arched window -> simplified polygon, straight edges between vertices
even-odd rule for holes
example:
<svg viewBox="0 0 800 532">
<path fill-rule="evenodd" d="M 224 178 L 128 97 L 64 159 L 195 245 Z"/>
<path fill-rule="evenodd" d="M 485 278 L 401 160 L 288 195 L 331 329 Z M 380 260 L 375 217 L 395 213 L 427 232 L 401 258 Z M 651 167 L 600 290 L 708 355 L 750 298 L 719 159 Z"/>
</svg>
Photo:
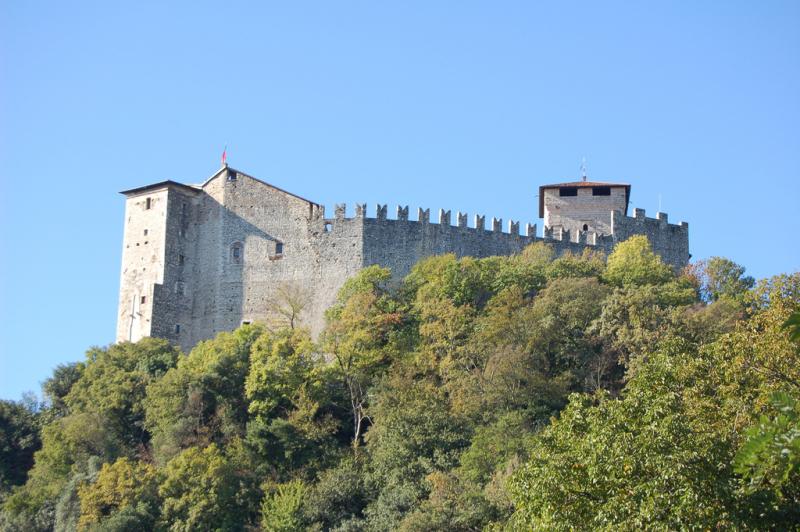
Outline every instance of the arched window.
<svg viewBox="0 0 800 532">
<path fill-rule="evenodd" d="M 583 231 L 588 231 L 588 228 L 589 230 L 588 224 L 583 224 Z"/>
<path fill-rule="evenodd" d="M 234 242 L 231 246 L 230 251 L 230 255 L 231 261 L 235 264 L 241 264 L 243 261 L 243 244 L 240 242 Z"/>
</svg>

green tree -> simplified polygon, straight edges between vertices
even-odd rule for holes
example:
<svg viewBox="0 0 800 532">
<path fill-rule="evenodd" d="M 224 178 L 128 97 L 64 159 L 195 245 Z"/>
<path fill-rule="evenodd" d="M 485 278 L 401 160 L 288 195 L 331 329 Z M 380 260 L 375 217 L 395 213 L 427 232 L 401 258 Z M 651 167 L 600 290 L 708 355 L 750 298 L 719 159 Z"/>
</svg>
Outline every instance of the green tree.
<svg viewBox="0 0 800 532">
<path fill-rule="evenodd" d="M 745 271 L 744 267 L 724 257 L 711 257 L 709 260 L 695 262 L 688 268 L 688 272 L 695 280 L 699 287 L 701 295 L 705 301 L 716 301 L 722 298 L 728 298 L 739 301 L 756 283 L 752 277 L 744 275 Z"/>
<path fill-rule="evenodd" d="M 302 512 L 308 488 L 301 480 L 294 480 L 286 483 L 277 485 L 273 492 L 264 498 L 261 509 L 261 529 L 268 532 L 294 532 L 304 529 Z"/>
<path fill-rule="evenodd" d="M 24 483 L 33 464 L 34 453 L 40 448 L 39 426 L 38 413 L 22 403 L 12 401 L 0 400 L 0 494 L 7 491 L 13 486 Z"/>
<path fill-rule="evenodd" d="M 180 352 L 163 339 L 144 338 L 136 343 L 125 342 L 104 348 L 91 348 L 86 355 L 87 361 L 79 379 L 71 386 L 64 401 L 70 412 L 91 412 L 105 419 L 108 427 L 121 442 L 132 448 L 147 443 L 150 437 L 144 427 L 144 399 L 147 386 L 156 381 L 171 368 L 175 366 Z M 67 380 L 72 372 L 65 370 L 66 376 L 59 375 L 59 380 Z M 64 388 L 66 383 L 57 386 Z"/>
<path fill-rule="evenodd" d="M 103 417 L 93 413 L 77 413 L 57 420 L 44 427 L 42 431 L 42 448 L 34 454 L 34 466 L 30 471 L 27 482 L 13 491 L 6 501 L 3 509 L 12 516 L 21 516 L 32 521 L 42 510 L 49 508 L 54 509 L 57 501 L 73 476 L 86 474 L 93 460 L 113 461 L 124 452 L 124 446 L 108 428 L 109 424 Z"/>
<path fill-rule="evenodd" d="M 318 386 L 317 379 L 314 374 L 319 362 L 308 331 L 293 329 L 285 329 L 277 332 L 264 334 L 253 344 L 249 370 L 245 383 L 245 393 L 249 403 L 249 413 L 262 417 L 275 417 L 288 414 L 292 409 L 293 400 L 300 389 L 306 386 Z"/>
<path fill-rule="evenodd" d="M 248 402 L 245 396 L 245 382 L 249 369 L 251 347 L 264 332 L 262 327 L 255 325 L 245 325 L 232 332 L 219 334 L 216 338 L 199 343 L 189 355 L 180 359 L 178 365 L 148 387 L 146 397 L 142 404 L 145 411 L 145 426 L 153 435 L 153 450 L 158 460 L 165 461 L 187 447 L 215 442 L 225 444 L 233 439 L 245 436 L 248 413 Z"/>
<path fill-rule="evenodd" d="M 800 354 L 782 325 L 800 302 L 800 274 L 778 277 L 762 283 L 748 297 L 753 315 L 711 344 L 701 346 L 678 334 L 660 343 L 660 351 L 641 357 L 619 400 L 605 395 L 574 395 L 562 415 L 534 439 L 526 466 L 513 478 L 512 489 L 517 510 L 516 518 L 526 527 L 555 529 L 724 528 L 783 528 L 797 523 L 796 470 L 793 465 L 795 418 L 789 400 L 776 404 L 776 392 L 798 393 Z M 778 460 L 775 452 L 786 452 L 785 461 Z"/>
<path fill-rule="evenodd" d="M 774 411 L 772 415 L 762 415 L 756 424 L 749 428 L 746 433 L 746 438 L 735 458 L 736 471 L 742 476 L 746 483 L 744 489 L 750 495 L 769 490 L 778 503 L 770 506 L 774 507 L 790 509 L 789 514 L 780 516 L 787 521 L 800 522 L 800 405 L 797 400 L 787 393 L 775 392 L 772 398 L 771 405 Z"/>
<path fill-rule="evenodd" d="M 519 518 L 527 527 L 555 530 L 584 529 L 603 530 L 664 528 L 668 529 L 732 527 L 733 487 L 729 462 L 732 444 L 729 439 L 705 428 L 701 421 L 693 417 L 681 390 L 683 383 L 697 377 L 698 365 L 692 356 L 662 354 L 651 358 L 628 384 L 620 401 L 601 393 L 597 396 L 575 395 L 557 420 L 537 437 L 529 453 L 531 459 L 513 479 L 512 490 Z"/>
<path fill-rule="evenodd" d="M 73 386 L 81 377 L 85 368 L 85 364 L 79 361 L 78 363 L 60 364 L 53 370 L 53 374 L 41 385 L 45 400 L 49 408 L 48 417 L 51 419 L 57 417 L 63 417 L 69 413 L 66 402 L 66 398 Z"/>
<path fill-rule="evenodd" d="M 379 529 L 396 529 L 406 513 L 414 509 L 428 496 L 430 488 L 425 478 L 433 472 L 445 472 L 457 465 L 459 453 L 469 444 L 471 428 L 464 418 L 453 414 L 448 410 L 446 392 L 431 378 L 418 378 L 412 368 L 402 368 L 396 365 L 381 388 L 375 392 L 375 404 L 371 407 L 374 423 L 365 436 L 369 457 L 368 485 L 373 486 L 377 496 L 364 510 L 371 527 Z"/>
<path fill-rule="evenodd" d="M 368 389 L 374 381 L 386 368 L 396 350 L 397 333 L 402 321 L 402 316 L 387 287 L 391 275 L 388 269 L 372 266 L 362 270 L 355 276 L 347 281 L 340 290 L 336 303 L 326 313 L 327 324 L 322 337 L 323 350 L 332 358 L 332 372 L 342 383 L 347 395 L 348 408 L 352 421 L 352 440 L 354 447 L 358 447 L 367 421 Z"/>
<path fill-rule="evenodd" d="M 646 236 L 638 235 L 617 244 L 608 258 L 604 279 L 612 285 L 626 287 L 630 286 L 655 285 L 667 282 L 674 278 L 674 274 L 668 265 L 664 264 L 659 256 L 652 252 L 652 248 Z"/>
<path fill-rule="evenodd" d="M 321 473 L 316 482 L 310 486 L 303 509 L 305 523 L 326 530 L 345 528 L 344 523 L 362 522 L 363 511 L 370 499 L 370 494 L 365 481 L 364 461 L 361 456 L 348 454 L 335 466 Z"/>
<path fill-rule="evenodd" d="M 116 513 L 134 509 L 141 519 L 137 524 L 140 530 L 151 529 L 155 526 L 160 503 L 158 496 L 158 477 L 155 469 L 152 465 L 133 461 L 124 457 L 111 464 L 107 463 L 103 465 L 95 481 L 78 489 L 80 500 L 80 516 L 78 522 L 78 530 L 89 530 L 114 518 Z M 125 520 L 130 524 L 131 518 Z"/>
<path fill-rule="evenodd" d="M 213 530 L 230 531 L 243 529 L 248 515 L 243 509 L 237 497 L 238 480 L 234 469 L 216 445 L 213 443 L 204 448 L 194 447 L 187 449 L 170 461 L 164 469 L 164 477 L 159 486 L 159 496 L 163 500 L 161 518 L 164 525 L 171 531 L 177 532 L 197 530 Z"/>
</svg>

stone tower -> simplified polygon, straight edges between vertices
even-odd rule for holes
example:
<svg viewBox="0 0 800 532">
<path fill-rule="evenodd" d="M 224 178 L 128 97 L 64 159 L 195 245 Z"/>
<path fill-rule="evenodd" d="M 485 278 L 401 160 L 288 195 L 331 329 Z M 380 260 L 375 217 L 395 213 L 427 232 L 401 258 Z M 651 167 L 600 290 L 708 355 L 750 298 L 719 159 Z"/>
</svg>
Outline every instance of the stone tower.
<svg viewBox="0 0 800 532">
<path fill-rule="evenodd" d="M 185 297 L 184 280 L 187 266 L 186 255 L 187 242 L 191 237 L 189 219 L 193 201 L 200 194 L 196 188 L 172 181 L 164 181 L 122 192 L 126 197 L 120 293 L 117 332 L 117 340 L 136 341 L 145 336 L 155 336 L 177 341 L 181 332 L 181 315 L 187 315 L 190 303 Z"/>
<path fill-rule="evenodd" d="M 595 233 L 599 235 L 612 235 L 611 211 L 618 211 L 623 214 L 627 215 L 631 187 L 627 184 L 617 183 L 591 182 L 585 179 L 581 181 L 547 185 L 539 187 L 539 216 L 544 219 L 545 230 L 556 234 L 566 233 L 575 237 L 582 232 Z"/>
</svg>

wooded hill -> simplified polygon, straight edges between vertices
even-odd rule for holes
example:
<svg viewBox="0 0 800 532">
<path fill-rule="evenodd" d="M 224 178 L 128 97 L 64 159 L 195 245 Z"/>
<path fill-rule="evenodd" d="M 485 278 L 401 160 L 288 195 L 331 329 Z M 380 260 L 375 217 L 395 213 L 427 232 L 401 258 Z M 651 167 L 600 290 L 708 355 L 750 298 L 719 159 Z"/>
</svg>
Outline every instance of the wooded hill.
<svg viewBox="0 0 800 532">
<path fill-rule="evenodd" d="M 57 367 L 43 386 L 44 401 L 0 402 L 0 528 L 10 531 L 65 530 L 335 530 L 340 531 L 497 530 L 788 529 L 800 523 L 800 273 L 755 282 L 735 263 L 721 257 L 694 264 L 678 276 L 653 254 L 645 237 L 637 237 L 618 245 L 608 259 L 590 252 L 556 258 L 545 244 L 535 244 L 516 256 L 478 259 L 438 256 L 419 263 L 398 287 L 384 268 L 369 267 L 347 282 L 327 316 L 327 328 L 316 342 L 302 326 L 302 287 L 285 287 L 285 301 L 269 303 L 286 317 L 285 324 L 249 325 L 201 343 L 185 355 L 158 338 L 89 349 L 83 362 Z"/>
</svg>

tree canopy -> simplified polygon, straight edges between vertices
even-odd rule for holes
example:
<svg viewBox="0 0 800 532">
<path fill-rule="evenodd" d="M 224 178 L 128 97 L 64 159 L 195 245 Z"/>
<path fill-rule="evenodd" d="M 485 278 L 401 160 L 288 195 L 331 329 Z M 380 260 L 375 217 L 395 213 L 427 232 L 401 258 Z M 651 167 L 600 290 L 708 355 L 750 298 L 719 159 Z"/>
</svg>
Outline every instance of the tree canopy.
<svg viewBox="0 0 800 532">
<path fill-rule="evenodd" d="M 423 259 L 403 280 L 375 265 L 347 280 L 326 316 L 325 330 L 315 339 L 302 323 L 305 298 L 298 287 L 285 285 L 266 306 L 283 316 L 278 322 L 246 325 L 198 344 L 186 355 L 157 338 L 90 349 L 82 362 L 57 367 L 43 385 L 44 401 L 0 402 L 0 529 L 14 531 L 77 530 L 273 530 L 404 531 L 718 529 L 790 529 L 800 527 L 800 273 L 755 282 L 734 262 L 717 256 L 678 273 L 663 263 L 643 236 L 619 244 L 607 258 L 593 251 L 558 256 L 540 242 L 511 257 L 459 258 L 451 254 Z"/>
</svg>

